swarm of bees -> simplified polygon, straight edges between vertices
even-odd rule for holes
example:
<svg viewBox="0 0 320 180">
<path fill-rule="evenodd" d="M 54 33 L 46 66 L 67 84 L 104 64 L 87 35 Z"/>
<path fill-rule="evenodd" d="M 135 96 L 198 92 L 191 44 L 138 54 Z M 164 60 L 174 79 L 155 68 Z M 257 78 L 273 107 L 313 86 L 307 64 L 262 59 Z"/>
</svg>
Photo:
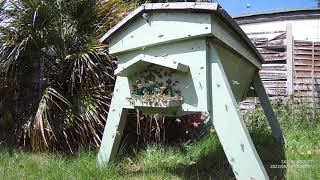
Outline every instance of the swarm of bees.
<svg viewBox="0 0 320 180">
<path fill-rule="evenodd" d="M 135 74 L 136 79 L 134 84 L 132 86 L 131 94 L 132 98 L 128 98 L 133 102 L 139 100 L 143 102 L 143 103 L 156 105 L 159 104 L 167 104 L 171 101 L 181 101 L 184 99 L 181 95 L 181 91 L 177 87 L 179 81 L 172 80 L 172 75 L 174 71 L 157 68 L 153 68 L 153 66 L 149 66 L 146 70 Z"/>
</svg>

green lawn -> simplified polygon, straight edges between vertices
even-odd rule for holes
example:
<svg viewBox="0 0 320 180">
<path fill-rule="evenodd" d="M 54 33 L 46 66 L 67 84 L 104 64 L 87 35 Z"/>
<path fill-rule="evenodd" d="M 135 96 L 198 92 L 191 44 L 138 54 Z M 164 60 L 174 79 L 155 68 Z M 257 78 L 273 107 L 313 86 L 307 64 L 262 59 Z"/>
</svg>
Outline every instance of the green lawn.
<svg viewBox="0 0 320 180">
<path fill-rule="evenodd" d="M 41 154 L 24 152 L 17 150 L 8 150 L 3 148 L 0 152 L 0 179 L 211 179 L 234 179 L 233 174 L 225 157 L 222 148 L 216 135 L 214 132 L 208 132 L 205 136 L 191 142 L 185 142 L 175 146 L 151 145 L 133 154 L 119 157 L 114 163 L 101 168 L 96 165 L 96 153 L 85 151 L 79 153 L 74 157 L 69 157 L 53 154 Z M 320 123 L 308 123 L 308 125 L 298 125 L 293 121 L 288 124 L 288 120 L 281 110 L 276 113 L 281 114 L 279 119 L 283 128 L 287 142 L 285 147 L 275 141 L 268 130 L 260 130 L 266 125 L 262 123 L 255 124 L 255 122 L 263 120 L 260 116 L 261 112 L 258 110 L 248 115 L 249 120 L 248 124 L 254 143 L 271 179 L 294 179 L 298 180 L 305 179 L 320 179 Z M 273 165 L 285 165 L 284 162 L 288 163 L 286 168 L 269 168 Z M 258 120 L 253 123 L 252 119 Z"/>
</svg>

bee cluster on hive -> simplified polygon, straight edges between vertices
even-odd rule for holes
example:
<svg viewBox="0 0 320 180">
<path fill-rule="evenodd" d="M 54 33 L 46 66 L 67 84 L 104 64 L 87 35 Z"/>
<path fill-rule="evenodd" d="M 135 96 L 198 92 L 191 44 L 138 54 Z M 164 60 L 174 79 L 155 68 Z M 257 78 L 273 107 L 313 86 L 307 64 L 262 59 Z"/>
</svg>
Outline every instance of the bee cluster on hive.
<svg viewBox="0 0 320 180">
<path fill-rule="evenodd" d="M 131 88 L 131 97 L 126 99 L 129 99 L 131 104 L 135 104 L 135 102 L 139 101 L 144 104 L 152 106 L 167 106 L 170 102 L 175 101 L 183 101 L 183 97 L 181 95 L 181 91 L 178 86 L 180 82 L 174 79 L 174 73 L 177 71 L 167 68 L 160 67 L 156 65 L 149 65 L 145 70 L 135 73 L 132 78 L 133 80 Z"/>
</svg>

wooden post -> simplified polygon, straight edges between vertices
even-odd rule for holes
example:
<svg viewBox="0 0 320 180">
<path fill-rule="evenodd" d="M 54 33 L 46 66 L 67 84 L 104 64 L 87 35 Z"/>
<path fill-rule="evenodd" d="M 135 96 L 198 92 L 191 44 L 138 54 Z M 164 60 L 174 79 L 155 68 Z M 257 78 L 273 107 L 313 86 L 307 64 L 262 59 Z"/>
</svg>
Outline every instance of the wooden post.
<svg viewBox="0 0 320 180">
<path fill-rule="evenodd" d="M 125 102 L 126 101 L 125 97 L 129 97 L 129 93 L 127 87 L 129 87 L 127 78 L 123 77 L 117 77 L 112 100 L 110 106 L 106 124 L 104 130 L 103 136 L 98 155 L 98 164 L 102 164 L 109 161 L 113 160 L 117 152 L 123 132 L 127 117 L 128 109 L 122 108 L 125 107 Z"/>
<path fill-rule="evenodd" d="M 315 76 L 314 78 L 315 74 L 314 72 L 315 64 L 315 44 L 312 40 L 312 102 L 314 107 L 315 99 L 315 95 L 314 97 L 315 93 Z"/>
<path fill-rule="evenodd" d="M 217 133 L 227 158 L 237 179 L 249 179 L 264 180 L 269 179 L 265 169 L 257 152 L 241 115 L 234 95 L 219 57 L 218 54 L 212 44 L 210 42 L 211 48 L 211 52 L 208 66 L 210 70 L 208 81 L 210 82 L 211 106 L 208 111 L 209 111 L 212 118 L 214 127 Z"/>
<path fill-rule="evenodd" d="M 129 110 L 122 108 L 118 109 L 115 109 L 115 111 L 109 112 L 108 119 L 105 128 L 98 156 L 98 163 L 101 164 L 105 162 L 108 162 L 114 159 L 117 153 L 118 149 L 120 143 L 124 128 L 127 116 L 127 111 Z"/>
<path fill-rule="evenodd" d="M 271 128 L 272 132 L 277 139 L 281 142 L 285 142 L 281 129 L 279 125 L 271 104 L 268 98 L 268 96 L 266 92 L 262 82 L 260 78 L 259 74 L 257 71 L 255 78 L 254 78 L 252 83 L 256 93 L 258 96 L 262 107 L 266 116 L 268 123 Z"/>
<path fill-rule="evenodd" d="M 312 75 L 311 73 L 312 79 L 312 106 L 313 110 L 312 111 L 312 116 L 314 120 L 315 116 L 315 110 L 314 112 L 315 106 L 315 75 L 314 70 L 315 66 L 315 62 L 314 57 L 315 59 L 315 45 L 313 44 L 315 44 L 312 40 Z"/>
<path fill-rule="evenodd" d="M 292 32 L 292 24 L 288 23 L 286 27 L 286 53 L 287 71 L 287 88 L 288 98 L 289 96 L 291 100 L 293 100 L 294 92 L 294 67 L 293 54 L 293 50 L 294 44 Z"/>
</svg>

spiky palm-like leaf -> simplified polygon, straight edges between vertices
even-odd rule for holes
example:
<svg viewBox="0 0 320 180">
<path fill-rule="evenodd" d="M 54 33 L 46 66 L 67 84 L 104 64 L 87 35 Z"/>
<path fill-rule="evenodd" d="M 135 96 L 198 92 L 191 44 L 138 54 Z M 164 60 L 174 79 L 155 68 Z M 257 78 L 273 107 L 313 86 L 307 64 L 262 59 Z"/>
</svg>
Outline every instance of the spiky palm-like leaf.
<svg viewBox="0 0 320 180">
<path fill-rule="evenodd" d="M 67 150 L 72 151 L 80 145 L 99 145 L 100 138 L 107 113 L 114 81 L 112 58 L 107 54 L 105 45 L 99 44 L 98 38 L 123 17 L 124 14 L 134 8 L 135 4 L 130 5 L 119 0 L 21 0 L 8 0 L 4 9 L 0 14 L 1 25 L 0 30 L 0 106 L 0 112 L 16 115 L 9 120 L 14 122 L 14 130 L 16 138 L 29 143 L 34 150 Z M 5 109 L 3 104 L 12 104 L 16 108 Z M 4 121 L 1 115 L 0 122 Z"/>
<path fill-rule="evenodd" d="M 49 147 L 48 141 L 57 141 L 57 138 L 54 131 L 54 121 L 52 115 L 54 113 L 58 110 L 56 109 L 63 111 L 64 109 L 65 108 L 61 107 L 62 102 L 64 104 L 69 108 L 72 106 L 70 102 L 54 89 L 49 87 L 48 86 L 44 92 L 39 104 L 38 109 L 35 116 L 33 121 L 32 134 L 32 147 L 35 149 L 41 148 L 45 148 Z"/>
</svg>

